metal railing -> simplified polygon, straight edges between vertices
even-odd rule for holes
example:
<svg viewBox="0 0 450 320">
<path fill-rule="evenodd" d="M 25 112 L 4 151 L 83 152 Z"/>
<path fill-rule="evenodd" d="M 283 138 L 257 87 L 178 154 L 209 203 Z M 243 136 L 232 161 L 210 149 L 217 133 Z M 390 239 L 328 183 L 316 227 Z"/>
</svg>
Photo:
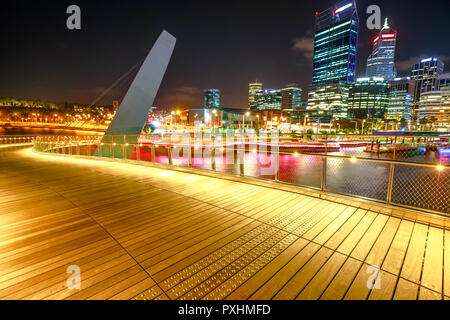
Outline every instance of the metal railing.
<svg viewBox="0 0 450 320">
<path fill-rule="evenodd" d="M 210 134 L 200 133 L 201 137 L 188 133 L 183 134 L 145 135 L 87 136 L 36 137 L 34 151 L 89 157 L 139 161 L 213 171 L 222 173 L 270 180 L 282 183 L 371 200 L 399 206 L 448 215 L 450 214 L 450 148 L 448 136 L 411 137 L 359 135 L 324 135 L 304 134 L 293 137 L 278 137 L 269 139 L 262 135 L 237 134 L 231 137 L 220 134 Z"/>
<path fill-rule="evenodd" d="M 22 144 L 33 143 L 36 136 L 20 135 L 0 135 L 0 145 L 15 144 Z"/>
</svg>

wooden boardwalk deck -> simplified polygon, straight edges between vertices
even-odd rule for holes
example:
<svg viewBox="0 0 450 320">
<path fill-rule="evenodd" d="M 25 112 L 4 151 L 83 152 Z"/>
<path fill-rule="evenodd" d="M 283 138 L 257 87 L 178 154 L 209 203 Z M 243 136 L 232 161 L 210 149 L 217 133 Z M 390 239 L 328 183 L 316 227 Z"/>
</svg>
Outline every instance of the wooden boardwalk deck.
<svg viewBox="0 0 450 320">
<path fill-rule="evenodd" d="M 129 164 L 65 158 L 48 155 L 33 154 L 29 147 L 0 148 L 0 299 L 445 299 L 450 297 L 450 231 L 433 225 L 412 221 L 351 205 L 347 205 L 291 192 L 199 175 Z M 75 264 L 81 268 L 81 290 L 68 290 L 66 268 Z M 381 267 L 381 289 L 368 290 L 367 283 L 370 276 L 370 266 Z"/>
</svg>

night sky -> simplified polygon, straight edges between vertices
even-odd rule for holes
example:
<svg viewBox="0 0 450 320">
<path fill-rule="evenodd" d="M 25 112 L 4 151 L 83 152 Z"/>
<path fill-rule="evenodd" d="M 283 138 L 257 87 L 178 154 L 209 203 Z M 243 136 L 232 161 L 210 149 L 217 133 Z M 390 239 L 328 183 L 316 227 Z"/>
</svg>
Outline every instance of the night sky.
<svg viewBox="0 0 450 320">
<path fill-rule="evenodd" d="M 227 107 L 246 108 L 248 83 L 255 80 L 263 82 L 265 88 L 280 88 L 290 82 L 297 82 L 305 91 L 311 80 L 314 12 L 324 10 L 332 5 L 335 1 L 252 1 L 248 0 L 232 1 L 116 1 L 112 0 L 104 1 L 24 1 L 2 1 L 0 17 L 1 30 L 0 95 L 56 102 L 76 102 L 89 103 L 130 68 L 146 56 L 161 31 L 165 29 L 177 38 L 177 44 L 166 74 L 154 105 L 166 108 L 177 106 L 201 107 L 203 88 L 219 88 L 222 93 L 222 104 Z M 450 0 L 409 1 L 405 0 L 385 1 L 357 0 L 360 25 L 357 74 L 362 77 L 365 72 L 365 63 L 371 47 L 371 40 L 376 32 L 366 28 L 366 8 L 374 3 L 380 6 L 383 18 L 388 15 L 391 27 L 398 31 L 396 62 L 399 75 L 409 75 L 409 67 L 423 56 L 441 57 L 446 63 L 446 72 L 450 71 L 450 27 L 449 22 Z M 66 28 L 66 8 L 72 4 L 80 5 L 82 15 L 82 30 L 71 31 Z M 121 99 L 124 91 L 118 90 L 109 96 Z"/>
</svg>

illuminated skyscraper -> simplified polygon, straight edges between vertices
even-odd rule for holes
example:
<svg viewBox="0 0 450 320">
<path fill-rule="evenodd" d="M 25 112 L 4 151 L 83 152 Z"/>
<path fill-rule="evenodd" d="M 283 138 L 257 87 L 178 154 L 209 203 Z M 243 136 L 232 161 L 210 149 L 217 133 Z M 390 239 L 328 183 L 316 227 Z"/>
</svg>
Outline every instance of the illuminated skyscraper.
<svg viewBox="0 0 450 320">
<path fill-rule="evenodd" d="M 432 123 L 436 127 L 440 127 L 446 130 L 450 130 L 450 73 L 437 76 L 436 78 L 437 90 L 422 92 L 418 105 L 418 117 L 420 122 L 426 119 L 428 123 Z"/>
<path fill-rule="evenodd" d="M 206 109 L 210 109 L 219 108 L 220 106 L 220 90 L 216 89 L 209 89 L 204 91 L 204 108 Z"/>
<path fill-rule="evenodd" d="M 340 2 L 336 5 L 322 12 L 316 12 L 314 32 L 314 48 L 312 85 L 318 85 L 332 82 L 343 81 L 349 83 L 353 82 L 355 78 L 355 71 L 357 47 L 358 23 L 359 23 L 355 1 L 347 1 Z"/>
<path fill-rule="evenodd" d="M 281 89 L 275 90 L 277 89 L 267 89 L 265 90 L 257 93 L 256 96 L 257 105 L 256 108 L 258 110 L 281 110 L 282 104 L 282 91 Z"/>
<path fill-rule="evenodd" d="M 281 90 L 282 94 L 282 109 L 296 109 L 300 107 L 301 105 L 302 89 L 295 83 L 292 83 L 288 84 Z"/>
<path fill-rule="evenodd" d="M 312 84 L 308 98 L 308 107 L 311 112 L 312 120 L 319 119 L 343 118 L 347 116 L 346 110 L 347 106 L 348 90 L 348 85 L 354 81 L 355 75 L 358 28 L 359 22 L 356 5 L 356 1 L 346 1 L 340 2 L 334 6 L 322 12 L 316 12 L 314 32 L 314 46 L 313 67 Z"/>
<path fill-rule="evenodd" d="M 264 85 L 262 83 L 254 82 L 256 83 L 251 83 L 249 84 L 248 103 L 248 108 L 252 110 L 255 110 L 257 107 L 257 101 L 256 96 L 261 93 L 263 92 L 262 86 Z"/>
<path fill-rule="evenodd" d="M 386 17 L 384 25 L 380 32 L 372 41 L 373 45 L 373 49 L 367 60 L 366 77 L 380 77 L 389 80 L 396 78 L 396 73 L 394 61 L 396 44 L 397 32 L 389 27 L 388 22 Z"/>
<path fill-rule="evenodd" d="M 348 101 L 348 114 L 349 118 L 355 118 L 364 119 L 368 118 L 375 119 L 383 119 L 387 108 L 389 95 L 389 84 L 382 78 L 360 78 L 350 86 Z"/>
<path fill-rule="evenodd" d="M 396 78 L 389 81 L 389 99 L 385 115 L 385 119 L 398 120 L 402 119 L 410 120 L 412 112 L 414 92 L 415 90 L 415 81 L 408 77 L 401 78 Z"/>
<path fill-rule="evenodd" d="M 416 81 L 416 93 L 415 97 L 418 101 L 422 92 L 433 91 L 438 89 L 438 81 L 437 77 L 443 73 L 444 67 L 444 63 L 437 58 L 429 58 L 423 59 L 419 62 L 412 66 L 411 74 L 411 78 Z"/>
</svg>

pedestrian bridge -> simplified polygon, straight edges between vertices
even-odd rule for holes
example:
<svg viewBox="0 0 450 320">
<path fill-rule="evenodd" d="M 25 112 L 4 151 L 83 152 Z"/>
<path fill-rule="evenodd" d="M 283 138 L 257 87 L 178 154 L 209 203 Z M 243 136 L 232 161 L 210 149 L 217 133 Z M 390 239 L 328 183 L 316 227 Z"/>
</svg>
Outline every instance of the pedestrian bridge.
<svg viewBox="0 0 450 320">
<path fill-rule="evenodd" d="M 34 153 L 29 146 L 0 146 L 0 299 L 425 299 L 448 299 L 450 295 L 450 232 L 447 218 L 386 205 L 272 183 L 179 168 L 168 168 L 150 163 L 138 165 L 122 160 L 83 159 L 62 155 Z M 77 265 L 81 272 L 81 290 L 67 288 L 67 267 Z M 379 282 L 373 287 L 377 274 Z"/>
</svg>

